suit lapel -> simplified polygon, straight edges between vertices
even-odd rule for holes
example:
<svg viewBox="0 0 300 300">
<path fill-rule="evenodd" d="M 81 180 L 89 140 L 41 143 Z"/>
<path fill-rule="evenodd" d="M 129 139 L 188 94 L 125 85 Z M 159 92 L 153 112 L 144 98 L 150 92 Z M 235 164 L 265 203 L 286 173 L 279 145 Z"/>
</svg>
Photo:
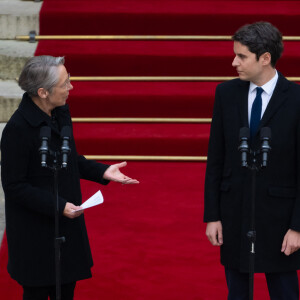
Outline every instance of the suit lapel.
<svg viewBox="0 0 300 300">
<path fill-rule="evenodd" d="M 242 124 L 241 127 L 249 127 L 248 114 L 248 96 L 249 86 L 249 82 L 245 81 L 240 81 L 239 84 L 239 91 L 237 94 L 239 98 L 240 99 L 237 99 L 239 104 L 239 108 L 241 121 Z"/>
<path fill-rule="evenodd" d="M 287 98 L 288 92 L 287 94 L 288 88 L 290 83 L 282 74 L 278 72 L 279 77 L 274 91 L 272 96 L 261 120 L 258 128 L 257 135 L 258 135 L 262 127 L 266 127 L 268 123 L 274 115 L 280 108 L 283 105 Z M 241 127 L 249 127 L 248 112 L 248 102 L 249 82 L 245 81 L 239 81 L 239 91 L 237 94 L 238 99 L 236 100 L 239 104 L 239 108 L 241 123 Z"/>
<path fill-rule="evenodd" d="M 262 127 L 265 127 L 270 120 L 277 111 L 286 100 L 287 96 L 287 92 L 289 84 L 289 81 L 287 80 L 279 73 L 279 78 L 272 96 L 263 116 L 263 117 L 260 122 L 258 130 L 258 133 Z"/>
</svg>

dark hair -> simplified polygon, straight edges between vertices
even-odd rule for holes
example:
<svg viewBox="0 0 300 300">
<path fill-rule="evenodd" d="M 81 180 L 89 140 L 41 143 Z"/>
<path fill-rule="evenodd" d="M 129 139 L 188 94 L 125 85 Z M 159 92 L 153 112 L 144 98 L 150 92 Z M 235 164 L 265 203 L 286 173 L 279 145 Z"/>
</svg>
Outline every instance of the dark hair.
<svg viewBox="0 0 300 300">
<path fill-rule="evenodd" d="M 20 75 L 18 83 L 21 88 L 28 93 L 31 97 L 38 96 L 37 92 L 39 88 L 44 88 L 51 93 L 53 88 L 57 83 L 59 78 L 58 77 L 56 68 L 59 66 L 64 64 L 64 57 L 40 56 L 35 56 L 28 60 L 23 69 Z"/>
<path fill-rule="evenodd" d="M 275 27 L 271 24 L 267 22 L 256 22 L 258 23 L 248 24 L 237 30 L 232 39 L 248 47 L 249 51 L 256 54 L 257 61 L 263 53 L 268 52 L 271 54 L 271 63 L 272 67 L 275 67 L 276 63 L 281 56 L 283 49 L 282 35 L 280 31 Z"/>
</svg>

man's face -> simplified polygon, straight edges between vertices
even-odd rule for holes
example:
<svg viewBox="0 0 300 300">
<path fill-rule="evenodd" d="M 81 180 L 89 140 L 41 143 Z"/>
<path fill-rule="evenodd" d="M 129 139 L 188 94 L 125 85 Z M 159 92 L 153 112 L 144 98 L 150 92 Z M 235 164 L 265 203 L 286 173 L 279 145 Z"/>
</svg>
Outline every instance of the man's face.
<svg viewBox="0 0 300 300">
<path fill-rule="evenodd" d="M 248 47 L 244 45 L 237 41 L 234 41 L 234 49 L 235 57 L 232 63 L 232 66 L 235 67 L 238 73 L 241 80 L 250 81 L 256 84 L 259 82 L 262 76 L 263 71 L 262 56 L 260 57 L 258 61 L 257 62 L 256 56 L 257 55 L 249 51 Z"/>
<path fill-rule="evenodd" d="M 59 78 L 58 82 L 54 88 L 53 88 L 51 93 L 48 96 L 48 102 L 53 109 L 56 107 L 65 105 L 69 94 L 69 91 L 74 88 L 73 87 L 70 82 L 69 75 L 67 72 L 66 68 L 62 65 L 61 65 L 57 67 L 58 77 Z"/>
</svg>

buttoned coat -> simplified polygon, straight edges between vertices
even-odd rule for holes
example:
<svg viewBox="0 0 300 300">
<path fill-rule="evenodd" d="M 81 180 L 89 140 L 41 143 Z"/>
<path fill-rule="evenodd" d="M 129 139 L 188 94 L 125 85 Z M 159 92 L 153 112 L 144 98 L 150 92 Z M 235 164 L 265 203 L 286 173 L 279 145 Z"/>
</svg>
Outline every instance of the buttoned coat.
<svg viewBox="0 0 300 300">
<path fill-rule="evenodd" d="M 256 151 L 260 149 L 261 145 L 259 134 L 261 127 L 269 127 L 271 131 L 271 150 L 268 156 L 268 163 L 267 167 L 256 172 L 255 215 L 256 240 L 255 247 L 255 272 L 277 272 L 300 269 L 300 250 L 288 256 L 281 252 L 281 248 L 284 236 L 289 229 L 300 231 L 300 86 L 289 81 L 280 74 L 272 96 L 260 123 L 257 135 L 249 142 L 252 150 Z M 209 145 L 205 185 L 205 202 L 204 221 L 208 222 L 221 220 L 223 228 L 223 244 L 221 248 L 221 263 L 227 267 L 245 272 L 249 271 L 249 260 L 250 244 L 246 234 L 250 230 L 251 208 L 251 170 L 241 168 L 241 154 L 238 149 L 239 145 L 239 132 L 241 127 L 249 127 L 248 120 L 248 100 L 249 82 L 234 79 L 234 80 L 217 85 Z"/>
<path fill-rule="evenodd" d="M 37 107 L 26 92 L 20 105 L 7 124 L 3 132 L 1 143 L 2 158 L 1 175 L 5 194 L 6 230 L 8 245 L 8 271 L 13 279 L 26 286 L 42 286 L 55 284 L 54 226 L 54 214 L 55 210 L 53 189 L 54 185 L 53 178 L 53 172 L 48 168 L 41 167 L 39 149 L 41 145 L 40 134 L 40 128 L 45 125 L 51 127 L 51 139 L 48 147 L 53 151 L 59 151 L 61 144 L 60 131 L 63 126 L 72 126 L 68 105 L 55 108 L 51 113 L 56 118 L 58 126 L 54 126 L 53 120 Z M 73 136 L 70 142 L 71 151 L 68 158 L 68 168 L 58 172 L 58 182 L 60 235 L 66 237 L 66 242 L 61 245 L 61 269 L 62 283 L 67 283 L 91 277 L 90 269 L 93 263 L 83 214 L 76 219 L 70 219 L 62 215 L 66 202 L 70 202 L 76 205 L 81 205 L 80 178 L 95 181 L 106 185 L 108 181 L 102 179 L 104 172 L 109 166 L 86 160 L 83 156 L 77 154 Z M 51 167 L 53 160 L 49 154 L 47 161 Z"/>
</svg>

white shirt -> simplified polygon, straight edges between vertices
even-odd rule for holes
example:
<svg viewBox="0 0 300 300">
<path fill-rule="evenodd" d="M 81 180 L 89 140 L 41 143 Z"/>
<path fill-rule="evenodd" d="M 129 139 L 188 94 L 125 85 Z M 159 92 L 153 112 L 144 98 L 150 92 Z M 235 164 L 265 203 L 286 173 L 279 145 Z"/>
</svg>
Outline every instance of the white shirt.
<svg viewBox="0 0 300 300">
<path fill-rule="evenodd" d="M 261 119 L 271 98 L 278 80 L 278 75 L 277 70 L 275 75 L 272 79 L 262 86 L 261 87 L 263 90 L 261 97 L 262 95 L 262 104 Z M 255 99 L 256 95 L 256 89 L 258 86 L 251 82 L 250 83 L 248 95 L 248 115 L 249 125 L 250 123 L 251 111 L 253 103 Z"/>
</svg>

